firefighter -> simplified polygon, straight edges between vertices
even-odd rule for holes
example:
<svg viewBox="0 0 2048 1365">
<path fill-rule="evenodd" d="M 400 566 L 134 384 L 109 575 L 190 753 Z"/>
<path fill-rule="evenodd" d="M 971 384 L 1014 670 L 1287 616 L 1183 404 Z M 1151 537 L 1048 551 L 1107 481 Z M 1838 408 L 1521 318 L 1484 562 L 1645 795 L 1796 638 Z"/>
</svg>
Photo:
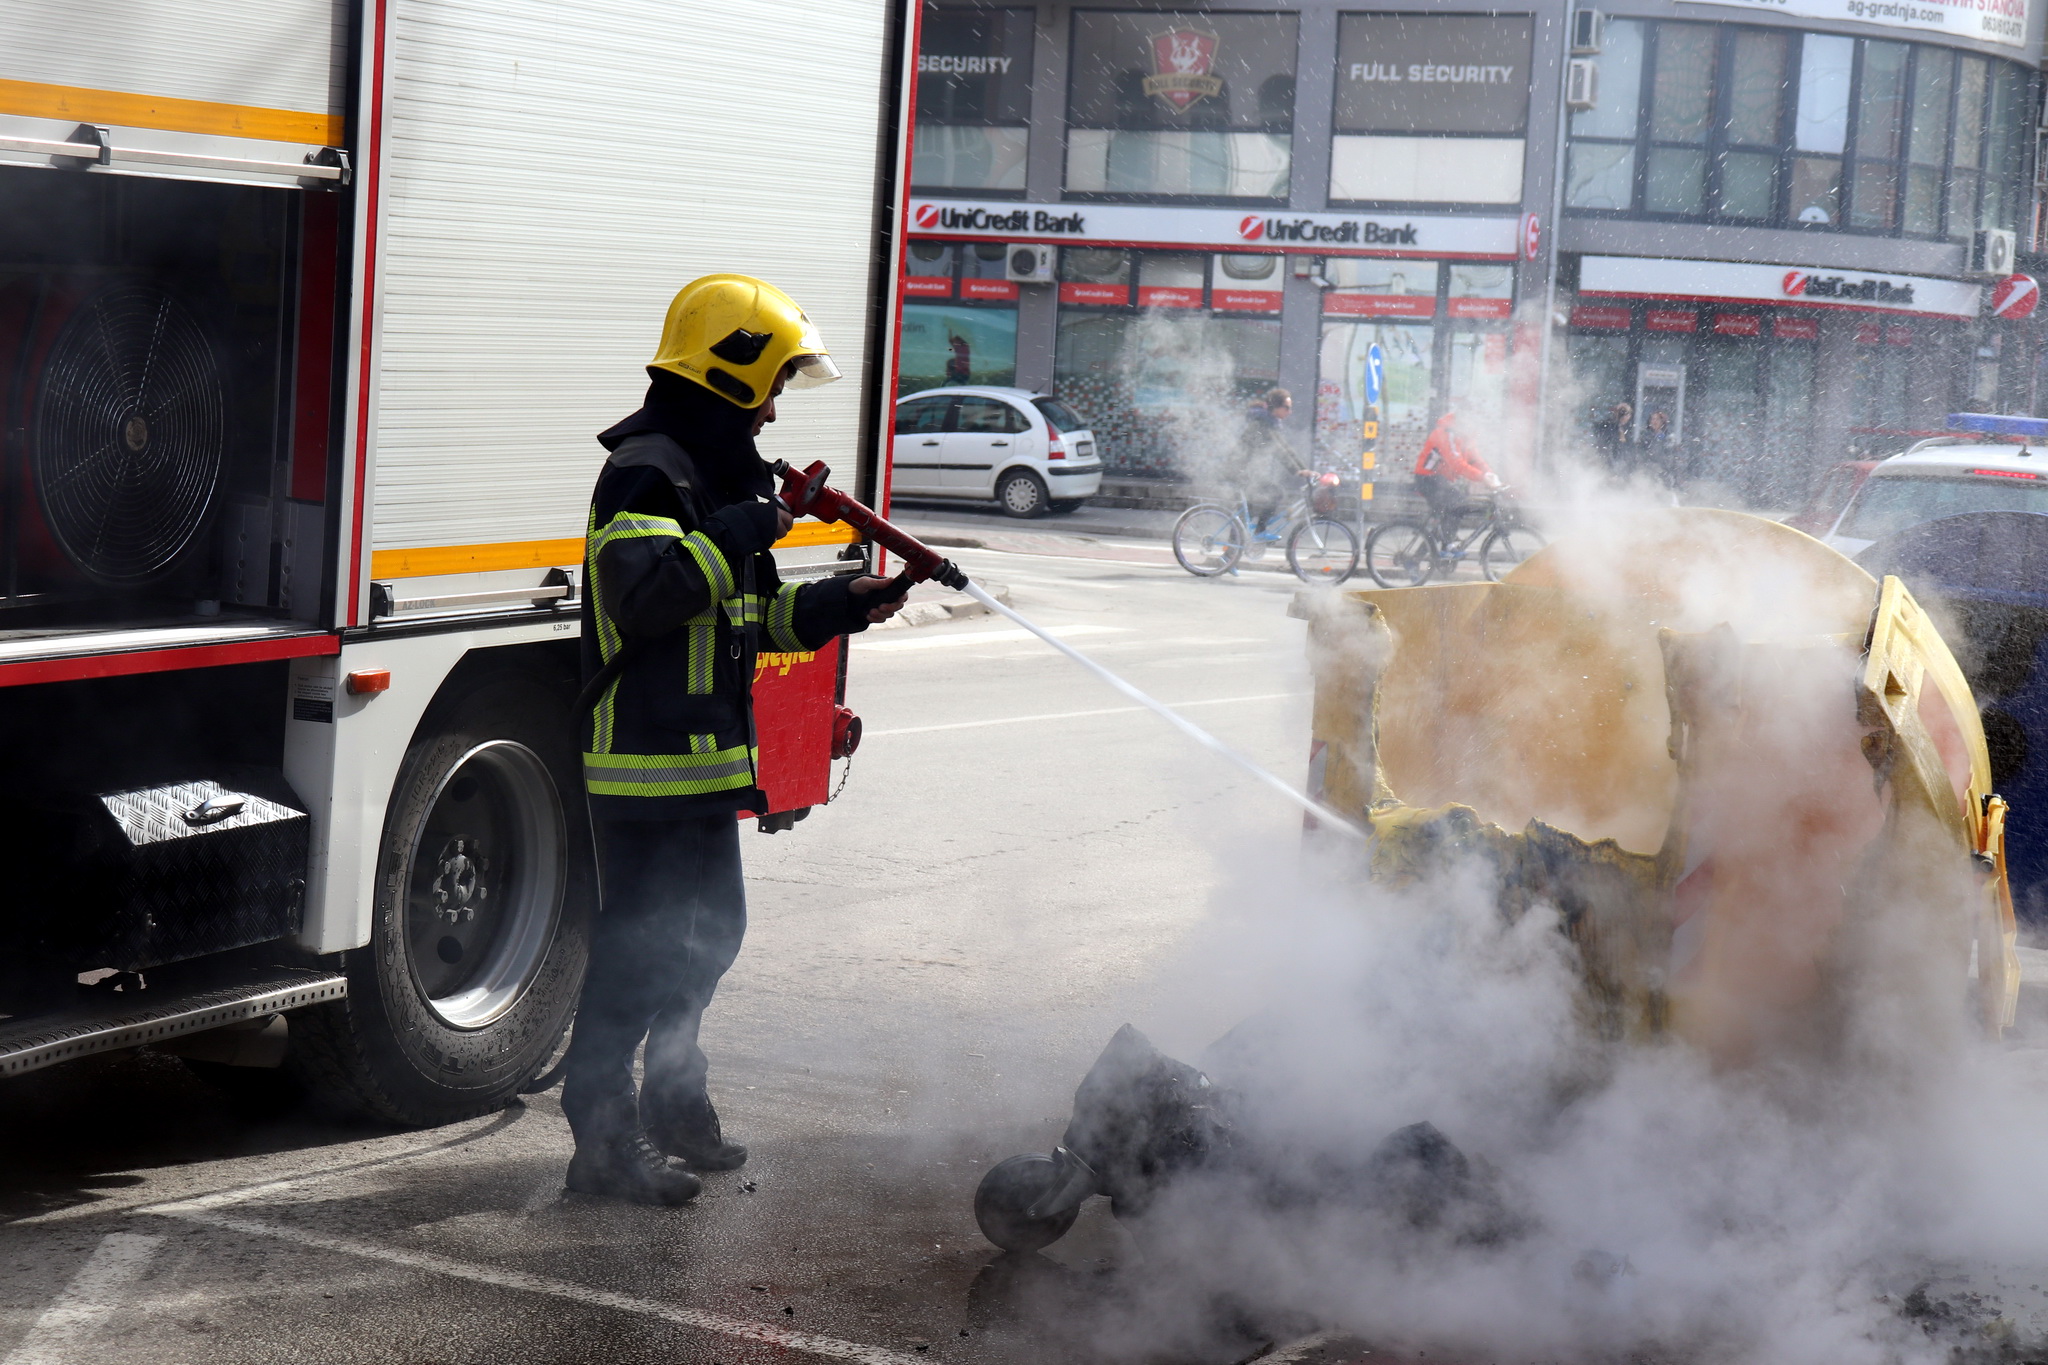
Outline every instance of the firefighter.
<svg viewBox="0 0 2048 1365">
<path fill-rule="evenodd" d="M 1414 489 L 1426 502 L 1440 525 L 1439 537 L 1447 543 L 1456 532 L 1458 520 L 1471 506 L 1459 484 L 1466 480 L 1493 490 L 1501 489 L 1501 482 L 1459 430 L 1457 414 L 1446 410 L 1424 442 L 1412 471 Z"/>
<path fill-rule="evenodd" d="M 685 286 L 670 306 L 644 406 L 597 438 L 611 452 L 595 486 L 588 524 L 583 636 L 585 781 L 598 844 L 603 898 L 569 1056 L 563 1106 L 577 1144 L 566 1182 L 572 1191 L 663 1205 L 684 1204 L 701 1190 L 695 1172 L 733 1170 L 745 1162 L 746 1148 L 725 1138 L 707 1089 L 707 1061 L 697 1042 L 702 1014 L 741 945 L 746 915 L 737 812 L 768 809 L 758 785 L 750 695 L 757 649 L 809 650 L 893 616 L 903 602 L 881 578 L 839 576 L 804 585 L 780 583 L 770 547 L 792 524 L 755 445 L 784 388 L 826 383 L 840 375 L 814 327 L 787 294 L 756 278 L 710 275 Z M 644 1037 L 644 1083 L 637 1096 L 631 1066 Z"/>
</svg>

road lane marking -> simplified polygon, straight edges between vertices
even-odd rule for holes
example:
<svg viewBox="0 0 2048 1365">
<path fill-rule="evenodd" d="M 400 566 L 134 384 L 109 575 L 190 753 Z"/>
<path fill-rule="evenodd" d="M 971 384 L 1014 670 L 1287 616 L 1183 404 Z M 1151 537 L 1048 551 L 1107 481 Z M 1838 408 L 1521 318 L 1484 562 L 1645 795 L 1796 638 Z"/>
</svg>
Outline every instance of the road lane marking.
<svg viewBox="0 0 2048 1365">
<path fill-rule="evenodd" d="M 451 1278 L 653 1318 L 705 1332 L 862 1365 L 922 1365 L 929 1358 L 646 1299 L 522 1271 L 473 1263 L 434 1253 L 385 1245 L 357 1238 L 333 1235 L 216 1212 L 195 1201 L 154 1206 L 149 1212 L 251 1237 L 273 1239 L 320 1251 L 378 1261 Z M 16 1365 L 11 1357 L 1 1365 Z"/>
<path fill-rule="evenodd" d="M 106 1235 L 84 1265 L 0 1365 L 55 1365 L 87 1358 L 78 1348 L 120 1305 L 121 1292 L 140 1276 L 164 1239 L 157 1236 L 123 1233 Z"/>
<path fill-rule="evenodd" d="M 994 718 L 924 726 L 864 730 L 863 738 L 870 738 L 950 731 L 991 726 L 1065 720 L 1119 714 L 1144 712 L 1145 708 L 1138 706 L 1122 706 L 1065 712 Z M 1167 704 L 1176 710 L 1199 706 L 1244 703 L 1306 697 L 1312 694 L 1304 692 L 1281 693 L 1207 699 Z"/>
<path fill-rule="evenodd" d="M 902 651 L 1028 640 L 1035 638 L 1029 632 L 1021 629 L 1005 629 L 912 639 L 888 639 L 873 641 L 858 637 L 857 648 L 863 651 Z M 1129 632 L 1131 628 L 1083 623 L 1049 628 L 1051 633 L 1062 638 Z"/>
</svg>

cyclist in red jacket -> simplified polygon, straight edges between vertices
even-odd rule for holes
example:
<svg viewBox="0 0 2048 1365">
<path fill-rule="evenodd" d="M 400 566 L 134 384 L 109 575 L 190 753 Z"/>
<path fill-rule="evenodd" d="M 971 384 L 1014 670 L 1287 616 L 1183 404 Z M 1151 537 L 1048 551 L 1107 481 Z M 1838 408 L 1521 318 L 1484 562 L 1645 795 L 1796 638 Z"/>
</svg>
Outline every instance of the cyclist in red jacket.
<svg viewBox="0 0 2048 1365">
<path fill-rule="evenodd" d="M 1502 483 L 1458 429 L 1457 413 L 1446 410 L 1424 442 L 1413 469 L 1415 491 L 1428 503 L 1447 539 L 1455 529 L 1459 518 L 1470 505 L 1460 484 L 1469 481 L 1497 491 Z"/>
</svg>

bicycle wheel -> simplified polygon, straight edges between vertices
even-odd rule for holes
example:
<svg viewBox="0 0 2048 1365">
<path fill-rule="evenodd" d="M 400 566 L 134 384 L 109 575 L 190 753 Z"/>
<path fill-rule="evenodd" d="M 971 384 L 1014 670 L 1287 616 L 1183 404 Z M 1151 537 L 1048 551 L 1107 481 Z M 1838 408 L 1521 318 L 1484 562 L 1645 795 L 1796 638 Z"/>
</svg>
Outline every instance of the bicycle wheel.
<svg viewBox="0 0 2048 1365">
<path fill-rule="evenodd" d="M 1315 517 L 1296 526 L 1287 540 L 1287 558 L 1290 569 L 1304 582 L 1319 585 L 1334 585 L 1344 582 L 1356 570 L 1359 560 L 1359 544 L 1355 530 L 1345 523 L 1324 517 Z"/>
<path fill-rule="evenodd" d="M 1364 554 L 1367 570 L 1374 582 L 1384 588 L 1420 586 L 1428 582 L 1435 570 L 1436 544 L 1429 528 L 1419 521 L 1396 519 L 1377 525 L 1367 537 Z"/>
<path fill-rule="evenodd" d="M 1247 536 L 1244 526 L 1235 515 L 1221 506 L 1199 503 L 1182 514 L 1175 524 L 1173 535 L 1174 554 L 1181 566 L 1191 574 L 1203 577 L 1217 576 L 1235 568 L 1244 552 Z"/>
<path fill-rule="evenodd" d="M 1482 572 L 1488 581 L 1498 581 L 1507 573 L 1543 547 L 1546 542 L 1538 533 L 1524 526 L 1503 526 L 1495 529 L 1487 536 L 1481 547 L 1480 557 Z"/>
</svg>

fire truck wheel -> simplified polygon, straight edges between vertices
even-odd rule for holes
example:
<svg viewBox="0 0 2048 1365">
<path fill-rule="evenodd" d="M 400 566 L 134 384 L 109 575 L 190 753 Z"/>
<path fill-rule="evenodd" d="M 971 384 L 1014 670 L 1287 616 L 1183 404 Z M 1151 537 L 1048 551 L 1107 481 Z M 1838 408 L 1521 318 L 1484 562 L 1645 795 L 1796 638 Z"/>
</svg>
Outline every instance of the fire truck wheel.
<svg viewBox="0 0 2048 1365">
<path fill-rule="evenodd" d="M 499 1109 L 546 1065 L 569 1023 L 585 972 L 595 880 L 585 802 L 580 797 L 580 759 L 569 722 L 570 691 L 527 675 L 485 677 L 435 707 L 400 767 L 381 845 L 370 944 L 345 955 L 349 996 L 306 1013 L 306 1026 L 294 1028 L 294 1059 L 320 1088 L 379 1118 L 415 1126 L 445 1123 Z"/>
</svg>

